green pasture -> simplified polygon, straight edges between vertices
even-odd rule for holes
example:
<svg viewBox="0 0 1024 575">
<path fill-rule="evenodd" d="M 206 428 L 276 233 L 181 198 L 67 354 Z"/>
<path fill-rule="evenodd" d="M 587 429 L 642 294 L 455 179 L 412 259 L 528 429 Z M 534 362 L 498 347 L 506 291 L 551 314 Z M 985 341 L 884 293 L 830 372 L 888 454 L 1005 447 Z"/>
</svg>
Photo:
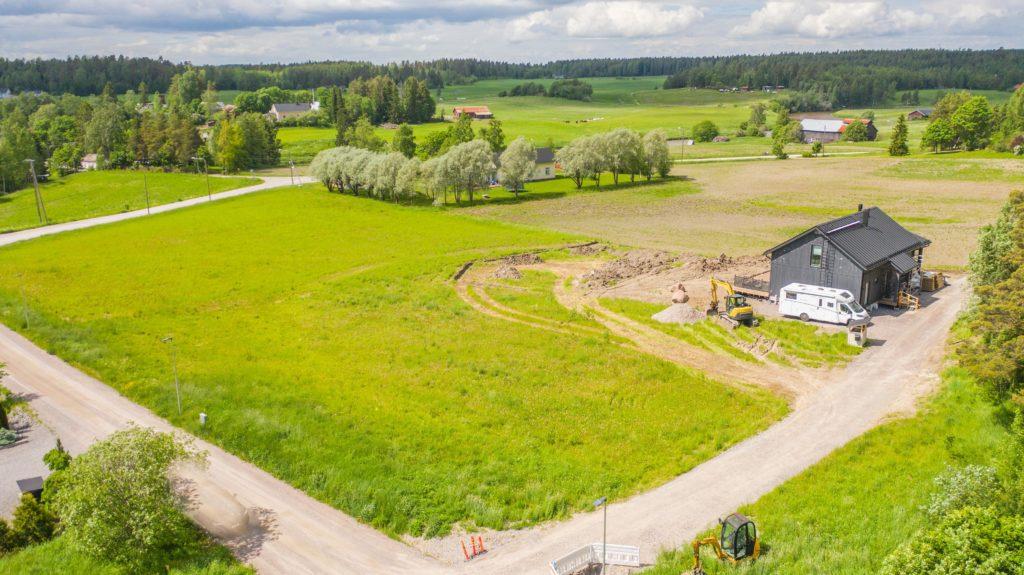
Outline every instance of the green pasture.
<svg viewBox="0 0 1024 575">
<path fill-rule="evenodd" d="M 451 211 L 404 206 L 328 193 L 319 185 L 268 191 L 142 219 L 45 238 L 0 249 L 0 319 L 55 354 L 79 366 L 177 426 L 212 441 L 324 501 L 390 534 L 444 535 L 456 524 L 504 528 L 568 516 L 605 494 L 617 500 L 658 485 L 761 430 L 786 413 L 785 402 L 762 390 L 741 391 L 706 379 L 703 375 L 615 345 L 602 336 L 563 335 L 480 314 L 458 297 L 449 278 L 465 261 L 568 243 L 578 237 L 461 216 Z M 176 349 L 184 412 L 177 414 L 171 361 Z M 206 428 L 197 425 L 200 411 L 210 415 Z M 173 334 L 173 346 L 160 340 Z"/>
<path fill-rule="evenodd" d="M 104 170 L 83 172 L 41 183 L 40 188 L 48 223 L 58 223 L 146 208 L 146 197 L 143 172 L 138 171 Z M 151 206 L 160 205 L 207 194 L 206 178 L 202 175 L 150 171 L 145 174 Z M 34 189 L 29 187 L 6 195 L 0 195 L 0 233 L 40 226 Z M 259 179 L 236 177 L 209 177 L 209 189 L 215 193 L 259 183 Z"/>
<path fill-rule="evenodd" d="M 993 408 L 966 373 L 956 368 L 945 372 L 940 393 L 926 403 L 916 416 L 886 423 L 850 443 L 740 511 L 756 520 L 766 553 L 758 562 L 738 568 L 726 566 L 705 554 L 709 575 L 764 575 L 782 573 L 789 575 L 855 575 L 878 572 L 885 557 L 906 538 L 928 524 L 922 508 L 935 488 L 932 480 L 949 466 L 990 463 L 1006 431 L 993 419 Z M 688 547 L 662 555 L 650 575 L 677 575 L 692 566 L 692 551 Z"/>
</svg>

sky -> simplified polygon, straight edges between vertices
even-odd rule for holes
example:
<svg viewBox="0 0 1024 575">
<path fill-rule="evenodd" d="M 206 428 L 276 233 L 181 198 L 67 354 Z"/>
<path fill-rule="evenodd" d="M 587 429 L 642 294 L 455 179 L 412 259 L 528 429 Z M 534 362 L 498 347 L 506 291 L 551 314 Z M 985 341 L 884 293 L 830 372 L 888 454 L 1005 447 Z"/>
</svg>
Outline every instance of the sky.
<svg viewBox="0 0 1024 575">
<path fill-rule="evenodd" d="M 0 56 L 8 58 L 114 54 L 157 57 L 200 64 L 297 62 L 327 60 L 365 60 L 378 63 L 446 57 L 532 62 L 589 57 L 679 56 L 875 48 L 1024 48 L 1024 0 L 891 0 L 845 1 L 730 0 L 714 1 L 564 0 L 549 2 L 537 0 L 443 0 L 435 2 L 403 0 L 0 0 Z"/>
</svg>

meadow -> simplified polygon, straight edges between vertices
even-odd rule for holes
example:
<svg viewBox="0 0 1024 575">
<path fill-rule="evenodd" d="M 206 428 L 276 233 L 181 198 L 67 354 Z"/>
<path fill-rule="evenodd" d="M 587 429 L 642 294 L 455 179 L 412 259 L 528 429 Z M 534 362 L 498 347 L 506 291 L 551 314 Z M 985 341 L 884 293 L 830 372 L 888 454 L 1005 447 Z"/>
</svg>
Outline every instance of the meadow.
<svg viewBox="0 0 1024 575">
<path fill-rule="evenodd" d="M 46 238 L 0 250 L 5 272 L 0 278 L 0 320 L 182 428 L 214 442 L 318 498 L 390 534 L 443 535 L 456 524 L 501 528 L 532 524 L 585 508 L 601 493 L 619 499 L 660 484 L 774 422 L 788 411 L 782 400 L 762 390 L 740 390 L 709 380 L 701 374 L 612 344 L 604 338 L 554 333 L 479 314 L 458 298 L 448 278 L 464 261 L 573 242 L 574 236 L 466 217 L 463 211 L 403 206 L 327 193 L 319 184 L 264 192 L 151 217 Z M 176 411 L 169 336 L 173 334 L 182 386 L 183 414 Z M 198 412 L 210 415 L 206 427 L 198 427 Z"/>
<path fill-rule="evenodd" d="M 40 193 L 43 199 L 48 223 L 52 224 L 146 208 L 146 197 L 143 172 L 111 170 L 107 171 L 86 171 L 40 183 Z M 207 187 L 204 175 L 150 171 L 144 176 L 148 183 L 150 206 L 160 205 L 207 194 Z M 37 213 L 35 193 L 32 186 L 6 195 L 0 195 L 0 233 L 43 225 Z M 259 179 L 238 177 L 210 177 L 209 189 L 215 193 L 259 183 Z"/>
<path fill-rule="evenodd" d="M 878 572 L 887 554 L 929 522 L 922 508 L 936 489 L 932 480 L 949 466 L 990 463 L 1006 433 L 993 416 L 993 408 L 967 373 L 955 367 L 945 372 L 941 391 L 912 418 L 891 421 L 863 435 L 740 511 L 756 520 L 766 554 L 755 563 L 736 568 L 726 566 L 705 553 L 706 570 L 709 574 L 764 575 L 779 573 L 790 575 L 855 575 Z M 677 575 L 692 566 L 692 551 L 688 548 L 664 554 L 648 573 L 652 575 Z"/>
<path fill-rule="evenodd" d="M 994 218 L 1011 190 L 1022 184 L 1019 160 L 983 159 L 968 155 L 942 155 L 901 159 L 879 156 L 701 163 L 675 166 L 675 178 L 640 186 L 596 189 L 590 181 L 580 193 L 571 188 L 558 194 L 547 194 L 545 201 L 492 202 L 462 209 L 466 214 L 594 237 L 617 244 L 699 254 L 705 256 L 758 254 L 817 223 L 855 211 L 858 204 L 877 205 L 913 231 L 933 240 L 925 255 L 925 266 L 962 270 L 974 248 L 979 228 Z M 527 184 L 527 190 L 542 189 L 552 183 Z M 944 178 L 954 172 L 957 178 Z"/>
</svg>

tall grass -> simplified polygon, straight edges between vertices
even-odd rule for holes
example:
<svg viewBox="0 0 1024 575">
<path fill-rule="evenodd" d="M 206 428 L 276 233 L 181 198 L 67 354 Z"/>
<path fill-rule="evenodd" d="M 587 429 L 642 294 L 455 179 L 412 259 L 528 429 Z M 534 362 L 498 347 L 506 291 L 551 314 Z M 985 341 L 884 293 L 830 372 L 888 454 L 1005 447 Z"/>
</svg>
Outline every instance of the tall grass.
<svg viewBox="0 0 1024 575">
<path fill-rule="evenodd" d="M 618 499 L 664 482 L 775 421 L 786 412 L 784 402 L 762 390 L 740 391 L 602 339 L 557 334 L 483 315 L 458 298 L 448 278 L 464 261 L 568 243 L 566 235 L 469 218 L 429 208 L 404 207 L 324 192 L 320 185 L 261 193 L 147 218 L 43 239 L 0 249 L 0 320 L 181 427 L 213 441 L 327 503 L 389 533 L 445 534 L 454 523 L 505 528 L 566 516 L 604 493 Z M 177 415 L 171 376 L 171 348 L 160 339 L 174 334 L 185 413 Z M 22 286 L 32 328 L 23 324 Z M 199 411 L 211 417 L 205 428 L 198 427 Z"/>
<path fill-rule="evenodd" d="M 922 509 L 934 487 L 931 480 L 948 466 L 991 462 L 1006 431 L 993 418 L 993 408 L 966 372 L 957 368 L 945 372 L 941 391 L 913 418 L 892 421 L 869 432 L 740 511 L 756 519 L 767 553 L 761 560 L 738 569 L 727 567 L 706 555 L 709 574 L 858 575 L 877 572 L 887 554 L 928 522 Z M 691 566 L 692 556 L 688 548 L 665 554 L 650 575 L 676 575 Z"/>
</svg>

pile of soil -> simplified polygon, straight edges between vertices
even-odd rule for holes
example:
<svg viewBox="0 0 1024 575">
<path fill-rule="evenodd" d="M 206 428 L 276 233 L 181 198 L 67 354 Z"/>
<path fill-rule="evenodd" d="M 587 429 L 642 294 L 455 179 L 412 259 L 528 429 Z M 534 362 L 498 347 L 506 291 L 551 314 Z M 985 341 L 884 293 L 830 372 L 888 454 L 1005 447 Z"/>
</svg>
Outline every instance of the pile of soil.
<svg viewBox="0 0 1024 575">
<path fill-rule="evenodd" d="M 576 246 L 569 248 L 569 253 L 573 255 L 582 256 L 586 256 L 595 255 L 605 251 L 609 248 L 605 244 L 595 243 L 587 244 Z"/>
<path fill-rule="evenodd" d="M 524 265 L 530 265 L 544 263 L 540 256 L 534 253 L 523 253 L 521 254 L 515 254 L 505 257 L 502 261 L 509 266 Z"/>
<path fill-rule="evenodd" d="M 695 323 L 703 320 L 707 317 L 706 313 L 699 311 L 686 303 L 676 303 L 663 310 L 651 316 L 654 320 L 662 323 L 689 324 Z"/>
<path fill-rule="evenodd" d="M 608 287 L 626 279 L 649 273 L 656 273 L 666 269 L 675 262 L 677 258 L 668 252 L 647 250 L 633 250 L 595 270 L 584 275 L 581 279 L 583 283 L 592 286 Z"/>
<path fill-rule="evenodd" d="M 496 279 L 508 279 L 517 280 L 523 277 L 517 268 L 506 263 L 498 267 L 493 274 Z"/>
</svg>

